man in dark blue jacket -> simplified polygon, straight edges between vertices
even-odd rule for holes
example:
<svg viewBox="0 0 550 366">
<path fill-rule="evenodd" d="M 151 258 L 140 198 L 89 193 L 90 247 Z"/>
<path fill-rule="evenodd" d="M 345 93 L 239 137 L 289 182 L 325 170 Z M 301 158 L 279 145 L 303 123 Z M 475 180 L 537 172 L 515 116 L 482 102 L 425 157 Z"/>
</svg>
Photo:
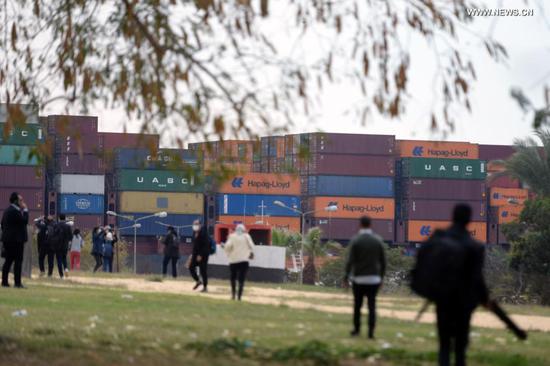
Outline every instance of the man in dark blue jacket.
<svg viewBox="0 0 550 366">
<path fill-rule="evenodd" d="M 24 250 L 24 243 L 28 240 L 27 227 L 29 218 L 27 206 L 24 201 L 22 196 L 15 192 L 10 195 L 10 206 L 4 211 L 1 222 L 2 236 L 1 240 L 3 244 L 2 256 L 6 259 L 2 269 L 2 287 L 9 287 L 8 278 L 12 264 L 14 264 L 14 280 L 16 288 L 24 288 L 21 279 L 22 266 Z"/>
</svg>

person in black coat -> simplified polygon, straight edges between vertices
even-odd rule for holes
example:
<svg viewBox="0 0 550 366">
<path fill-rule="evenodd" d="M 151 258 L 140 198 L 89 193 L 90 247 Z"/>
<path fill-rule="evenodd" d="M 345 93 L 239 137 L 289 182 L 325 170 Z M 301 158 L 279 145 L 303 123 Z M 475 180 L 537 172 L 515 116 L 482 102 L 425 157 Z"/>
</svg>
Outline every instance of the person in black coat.
<svg viewBox="0 0 550 366">
<path fill-rule="evenodd" d="M 451 227 L 439 234 L 447 236 L 461 244 L 464 251 L 464 261 L 463 278 L 459 290 L 451 297 L 436 303 L 437 325 L 439 340 L 439 366 L 450 366 L 451 343 L 454 345 L 455 365 L 462 366 L 466 364 L 466 351 L 469 341 L 471 315 L 478 305 L 485 305 L 489 303 L 489 293 L 483 276 L 484 246 L 472 238 L 466 227 L 471 219 L 472 210 L 469 205 L 460 204 L 455 207 L 453 215 L 453 223 Z"/>
<path fill-rule="evenodd" d="M 48 241 L 50 249 L 54 252 L 60 278 L 64 278 L 64 272 L 67 277 L 68 275 L 67 256 L 69 245 L 72 239 L 72 230 L 70 225 L 65 221 L 67 217 L 63 214 L 59 214 L 59 222 L 53 225 L 53 235 L 49 235 Z M 51 277 L 52 273 L 50 272 L 47 274 Z M 53 268 L 53 257 L 51 265 Z"/>
<path fill-rule="evenodd" d="M 179 249 L 179 242 L 177 234 L 175 230 L 172 226 L 168 226 L 167 233 L 163 241 L 164 247 L 163 272 L 163 276 L 167 276 L 167 271 L 168 263 L 171 262 L 172 264 L 172 274 L 173 278 L 177 278 L 177 262 L 180 256 Z"/>
<path fill-rule="evenodd" d="M 45 261 L 48 256 L 48 263 L 49 267 L 48 272 L 51 272 L 50 268 L 52 267 L 53 261 L 53 257 L 54 253 L 50 249 L 48 244 L 47 235 L 47 230 L 48 226 L 53 222 L 53 216 L 47 216 L 46 218 L 42 217 L 35 220 L 35 225 L 38 230 L 37 236 L 38 258 L 40 272 L 40 276 L 45 276 Z"/>
<path fill-rule="evenodd" d="M 196 283 L 193 289 L 194 291 L 203 284 L 203 288 L 201 292 L 207 292 L 208 280 L 207 268 L 209 255 L 210 255 L 210 239 L 207 232 L 206 227 L 202 226 L 199 220 L 195 220 L 193 224 L 193 245 L 192 254 L 190 258 L 189 266 L 190 274 Z M 197 267 L 200 273 L 200 279 L 197 273 Z"/>
<path fill-rule="evenodd" d="M 9 287 L 8 278 L 12 264 L 14 264 L 14 280 L 16 288 L 24 288 L 21 280 L 22 266 L 24 250 L 24 245 L 28 239 L 27 228 L 29 217 L 27 206 L 24 201 L 22 196 L 15 192 L 10 195 L 10 206 L 4 211 L 1 222 L 2 236 L 1 240 L 3 244 L 2 255 L 5 259 L 2 271 L 2 287 Z"/>
</svg>

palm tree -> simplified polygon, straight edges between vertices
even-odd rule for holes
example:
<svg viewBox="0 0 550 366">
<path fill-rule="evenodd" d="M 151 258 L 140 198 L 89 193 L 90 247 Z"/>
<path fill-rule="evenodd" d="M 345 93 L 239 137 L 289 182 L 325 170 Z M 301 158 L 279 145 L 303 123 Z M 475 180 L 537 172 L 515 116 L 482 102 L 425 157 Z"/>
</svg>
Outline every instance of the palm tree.
<svg viewBox="0 0 550 366">
<path fill-rule="evenodd" d="M 497 173 L 491 176 L 495 178 L 501 176 L 506 175 L 519 180 L 528 186 L 529 189 L 541 197 L 550 197 L 550 130 L 545 129 L 541 129 L 534 132 L 542 144 L 542 149 L 534 138 L 527 138 L 523 140 L 518 139 L 514 141 L 516 153 L 506 160 L 498 160 L 492 163 L 505 169 L 501 172 Z"/>
<path fill-rule="evenodd" d="M 321 242 L 321 228 L 315 227 L 308 230 L 304 243 L 304 254 L 308 256 L 308 261 L 304 267 L 303 280 L 304 284 L 313 284 L 318 281 L 318 272 L 315 263 L 315 259 L 318 257 L 326 257 L 330 252 L 339 253 L 343 250 L 342 245 L 336 242 Z"/>
</svg>

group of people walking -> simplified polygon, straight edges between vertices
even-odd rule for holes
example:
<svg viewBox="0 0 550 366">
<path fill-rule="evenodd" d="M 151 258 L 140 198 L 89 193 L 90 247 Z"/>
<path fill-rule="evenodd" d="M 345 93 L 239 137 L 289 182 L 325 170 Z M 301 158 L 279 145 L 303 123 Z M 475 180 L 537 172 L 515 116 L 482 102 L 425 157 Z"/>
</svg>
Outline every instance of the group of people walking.
<svg viewBox="0 0 550 366">
<path fill-rule="evenodd" d="M 67 260 L 67 256 L 71 251 L 70 256 L 71 270 L 80 266 L 80 252 L 83 245 L 83 240 L 78 229 L 72 230 L 72 223 L 66 221 L 66 215 L 60 214 L 57 223 L 52 216 L 43 217 L 36 219 L 34 223 L 38 230 L 37 236 L 38 258 L 40 273 L 41 277 L 46 274 L 45 265 L 46 258 L 48 265 L 47 277 L 52 277 L 54 268 L 54 259 L 57 266 L 60 278 L 68 277 L 69 269 Z"/>
<path fill-rule="evenodd" d="M 104 272 L 113 273 L 113 260 L 115 253 L 115 246 L 118 241 L 118 237 L 113 229 L 109 225 L 104 227 L 95 227 L 92 232 L 92 249 L 91 253 L 95 260 L 95 265 L 93 271 L 95 274 L 102 266 Z"/>
</svg>

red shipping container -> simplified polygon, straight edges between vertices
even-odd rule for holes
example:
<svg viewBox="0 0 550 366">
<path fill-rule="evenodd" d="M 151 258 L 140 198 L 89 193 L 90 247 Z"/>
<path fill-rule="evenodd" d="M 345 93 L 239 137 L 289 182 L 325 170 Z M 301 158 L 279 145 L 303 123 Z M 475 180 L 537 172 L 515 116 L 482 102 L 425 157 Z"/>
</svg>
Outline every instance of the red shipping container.
<svg viewBox="0 0 550 366">
<path fill-rule="evenodd" d="M 454 200 L 452 201 L 469 200 L 482 200 L 486 199 L 486 185 L 484 181 L 472 180 L 435 179 L 409 179 L 404 182 L 403 187 L 403 196 L 412 199 Z"/>
<path fill-rule="evenodd" d="M 66 214 L 67 221 L 73 221 L 73 229 L 79 228 L 81 232 L 88 232 L 92 231 L 94 227 L 104 226 L 104 215 L 72 215 Z"/>
<path fill-rule="evenodd" d="M 82 155 L 76 154 L 63 154 L 56 157 L 56 173 L 63 174 L 105 174 L 105 165 L 102 158 L 94 154 L 86 154 Z"/>
<path fill-rule="evenodd" d="M 44 198 L 45 194 L 44 189 L 38 188 L 29 188 L 11 187 L 7 188 L 3 186 L 0 190 L 0 207 L 4 208 L 10 205 L 9 201 L 10 195 L 14 192 L 18 192 L 23 198 L 28 207 L 28 211 L 44 211 Z"/>
<path fill-rule="evenodd" d="M 479 159 L 487 161 L 498 160 L 504 160 L 508 158 L 516 152 L 513 146 L 505 145 L 479 145 Z"/>
<path fill-rule="evenodd" d="M 454 208 L 457 203 L 465 203 L 470 205 L 472 209 L 472 221 L 478 222 L 487 220 L 486 201 L 463 201 L 441 200 L 420 200 L 412 199 L 403 203 L 409 220 L 443 220 L 447 221 L 452 219 L 452 213 Z"/>
<path fill-rule="evenodd" d="M 495 187 L 506 188 L 521 188 L 521 185 L 519 181 L 511 178 L 507 176 L 504 176 L 493 179 L 491 179 L 490 174 L 487 180 L 487 187 L 491 188 Z"/>
<path fill-rule="evenodd" d="M 331 133 L 314 133 L 309 135 L 309 147 L 311 153 L 324 153 L 347 154 L 382 155 L 393 155 L 395 151 L 395 136 L 389 135 L 344 134 Z"/>
<path fill-rule="evenodd" d="M 0 166 L 0 186 L 5 187 L 32 188 L 43 188 L 45 184 L 44 168 L 21 166 Z"/>
<path fill-rule="evenodd" d="M 159 149 L 159 144 L 160 136 L 151 134 L 129 133 L 100 133 L 103 137 L 103 144 L 106 150 L 111 150 L 117 148 L 150 148 Z"/>
<path fill-rule="evenodd" d="M 309 160 L 309 173 L 312 175 L 339 175 L 362 176 L 394 176 L 395 158 L 391 156 L 386 156 L 339 154 L 313 154 Z"/>
<path fill-rule="evenodd" d="M 347 241 L 357 235 L 359 228 L 359 219 L 344 219 L 323 217 L 325 218 L 318 218 L 312 219 L 311 225 L 319 227 L 322 231 L 322 239 L 333 240 L 343 240 Z M 382 237 L 386 241 L 395 242 L 394 221 L 392 220 L 371 220 L 372 228 L 374 232 Z"/>
<path fill-rule="evenodd" d="M 56 155 L 65 154 L 99 154 L 104 151 L 103 136 L 97 134 L 90 135 L 75 137 L 73 136 L 59 135 L 55 137 L 55 147 Z"/>
<path fill-rule="evenodd" d="M 48 130 L 49 134 L 62 135 L 80 136 L 95 135 L 98 133 L 98 118 L 93 116 L 58 115 L 51 115 L 47 117 Z"/>
</svg>

